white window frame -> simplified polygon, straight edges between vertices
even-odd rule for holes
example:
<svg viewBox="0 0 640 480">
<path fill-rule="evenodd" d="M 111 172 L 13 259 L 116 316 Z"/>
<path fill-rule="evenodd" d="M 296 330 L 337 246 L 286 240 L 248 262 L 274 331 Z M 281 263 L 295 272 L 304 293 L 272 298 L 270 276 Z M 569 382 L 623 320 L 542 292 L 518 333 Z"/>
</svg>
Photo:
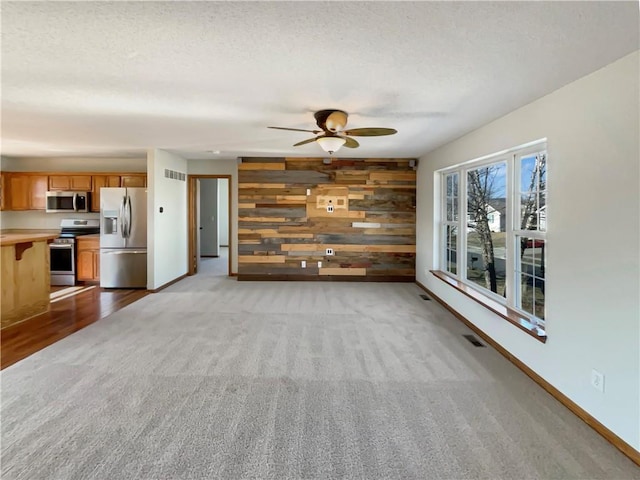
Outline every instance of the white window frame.
<svg viewBox="0 0 640 480">
<path fill-rule="evenodd" d="M 460 253 L 459 249 L 460 243 L 460 236 L 459 227 L 460 217 L 456 220 L 448 220 L 447 201 L 449 197 L 447 194 L 447 176 L 451 174 L 457 174 L 457 196 L 450 197 L 457 199 L 458 205 L 458 215 L 460 215 L 460 177 L 459 173 L 454 171 L 446 173 L 441 176 L 441 189 L 442 195 L 441 208 L 441 218 L 440 237 L 444 247 L 441 250 L 441 262 L 442 270 L 452 275 L 456 275 L 460 273 L 459 266 L 459 261 Z M 456 237 L 456 274 L 448 270 L 448 263 L 447 252 L 448 248 L 447 229 L 449 226 L 454 227 L 452 226 L 458 227 L 458 233 Z"/>
<path fill-rule="evenodd" d="M 517 277 L 518 273 L 518 259 L 515 254 L 519 252 L 518 237 L 526 237 L 531 239 L 544 241 L 545 247 L 545 251 L 548 247 L 546 232 L 546 221 L 545 224 L 545 231 L 540 231 L 538 222 L 538 229 L 534 230 L 524 230 L 520 228 L 521 215 L 520 206 L 520 192 L 521 158 L 544 153 L 545 155 L 545 163 L 548 159 L 546 143 L 533 146 L 514 152 L 512 190 L 510 197 L 513 205 L 511 210 L 512 228 L 507 231 L 512 235 L 508 240 L 512 245 L 512 261 L 511 265 L 507 265 L 508 271 L 512 277 L 511 284 L 514 286 L 512 303 L 510 307 L 515 309 L 519 312 L 534 318 L 536 323 L 544 327 L 546 316 L 546 303 L 545 306 L 545 320 L 525 311 L 518 307 L 521 301 L 522 291 L 521 292 L 522 284 Z M 548 197 L 548 189 L 545 187 L 545 197 Z M 544 279 L 546 291 L 546 273 Z M 517 200 L 517 208 L 515 204 Z M 547 266 L 545 265 L 545 273 Z"/>
<path fill-rule="evenodd" d="M 548 259 L 548 244 L 547 240 L 548 222 L 548 208 L 545 208 L 546 230 L 520 230 L 520 158 L 543 152 L 546 156 L 547 170 L 546 178 L 548 184 L 548 153 L 546 139 L 541 139 L 533 142 L 462 163 L 438 171 L 441 177 L 441 194 L 438 200 L 441 205 L 441 221 L 438 229 L 439 235 L 439 270 L 495 301 L 516 311 L 525 317 L 530 318 L 532 323 L 544 327 L 546 319 L 539 318 L 523 310 L 518 306 L 521 298 L 521 286 L 516 270 L 518 260 L 516 256 L 519 252 L 518 237 L 525 236 L 534 240 L 541 240 L 545 242 L 546 255 Z M 506 232 L 505 241 L 506 251 L 505 268 L 506 298 L 467 279 L 467 175 L 469 171 L 506 161 Z M 458 222 L 447 221 L 446 202 L 446 176 L 452 173 L 458 173 Z M 446 226 L 457 224 L 458 230 L 456 249 L 456 275 L 446 269 L 447 265 L 446 258 L 447 253 Z M 548 188 L 545 188 L 546 204 L 548 205 Z M 546 274 L 549 265 L 545 265 Z M 545 288 L 547 275 L 545 274 Z"/>
</svg>

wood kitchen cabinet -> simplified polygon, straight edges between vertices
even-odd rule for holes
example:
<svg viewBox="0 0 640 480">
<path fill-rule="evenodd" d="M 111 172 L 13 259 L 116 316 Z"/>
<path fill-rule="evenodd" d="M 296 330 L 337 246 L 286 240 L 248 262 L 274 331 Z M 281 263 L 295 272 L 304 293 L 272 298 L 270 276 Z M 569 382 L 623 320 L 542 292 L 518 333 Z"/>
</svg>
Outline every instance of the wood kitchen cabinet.
<svg viewBox="0 0 640 480">
<path fill-rule="evenodd" d="M 124 175 L 121 175 L 121 187 L 147 187 L 147 182 L 146 184 L 147 179 L 146 174 L 128 174 Z"/>
<path fill-rule="evenodd" d="M 66 191 L 79 191 L 88 192 L 92 190 L 92 175 L 49 175 L 49 190 Z"/>
<path fill-rule="evenodd" d="M 91 203 L 91 212 L 100 212 L 100 188 L 107 187 L 121 187 L 121 177 L 118 175 L 93 175 L 92 178 Z"/>
<path fill-rule="evenodd" d="M 77 247 L 77 281 L 99 282 L 100 278 L 100 258 L 99 243 L 100 245 L 99 235 L 88 235 L 76 237 Z"/>
<path fill-rule="evenodd" d="M 90 212 L 100 212 L 100 187 L 147 187 L 147 173 L 140 173 L 102 172 L 94 174 L 89 172 L 69 173 L 47 172 L 0 172 L 0 192 L 0 210 L 46 210 L 46 191 L 78 191 L 91 193 Z"/>
<path fill-rule="evenodd" d="M 0 210 L 5 210 L 6 208 L 6 200 L 7 196 L 6 183 L 5 183 L 7 175 L 0 172 Z"/>
<path fill-rule="evenodd" d="M 8 194 L 4 205 L 7 210 L 45 210 L 46 206 L 46 194 L 48 187 L 48 176 L 44 175 L 34 175 L 15 173 L 9 174 L 5 172 L 5 184 Z"/>
</svg>

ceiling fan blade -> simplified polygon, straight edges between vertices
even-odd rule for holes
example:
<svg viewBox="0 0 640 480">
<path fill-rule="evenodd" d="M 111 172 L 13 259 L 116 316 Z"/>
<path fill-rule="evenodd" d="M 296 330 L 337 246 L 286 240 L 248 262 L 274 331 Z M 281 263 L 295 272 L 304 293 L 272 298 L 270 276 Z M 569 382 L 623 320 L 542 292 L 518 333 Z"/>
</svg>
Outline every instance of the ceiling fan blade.
<svg viewBox="0 0 640 480">
<path fill-rule="evenodd" d="M 314 138 L 308 139 L 297 143 L 292 146 L 296 147 L 294 146 L 299 146 L 316 141 L 317 138 L 315 136 Z"/>
<path fill-rule="evenodd" d="M 389 128 L 384 128 L 373 127 L 369 128 L 360 128 L 345 130 L 340 134 L 351 136 L 382 136 L 396 134 L 397 130 Z"/>
<path fill-rule="evenodd" d="M 294 128 L 280 127 L 268 126 L 267 128 L 283 130 L 291 131 L 308 132 L 315 134 L 321 133 L 321 131 L 319 130 L 314 130 L 300 129 Z"/>
<path fill-rule="evenodd" d="M 344 147 L 352 148 L 356 148 L 359 147 L 359 143 L 354 139 L 349 137 L 343 137 L 341 135 L 341 138 L 344 138 L 346 141 L 344 145 Z"/>
</svg>

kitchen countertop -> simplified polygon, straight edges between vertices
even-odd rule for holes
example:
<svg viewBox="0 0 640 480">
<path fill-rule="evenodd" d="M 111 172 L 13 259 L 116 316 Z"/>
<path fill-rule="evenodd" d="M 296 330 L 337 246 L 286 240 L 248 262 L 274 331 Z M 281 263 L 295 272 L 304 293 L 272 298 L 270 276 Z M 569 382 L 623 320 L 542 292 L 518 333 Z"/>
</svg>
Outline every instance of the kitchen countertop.
<svg viewBox="0 0 640 480">
<path fill-rule="evenodd" d="M 20 243 L 44 241 L 52 240 L 58 237 L 61 233 L 57 230 L 35 230 L 18 230 L 2 231 L 0 234 L 0 246 L 8 246 Z"/>
</svg>

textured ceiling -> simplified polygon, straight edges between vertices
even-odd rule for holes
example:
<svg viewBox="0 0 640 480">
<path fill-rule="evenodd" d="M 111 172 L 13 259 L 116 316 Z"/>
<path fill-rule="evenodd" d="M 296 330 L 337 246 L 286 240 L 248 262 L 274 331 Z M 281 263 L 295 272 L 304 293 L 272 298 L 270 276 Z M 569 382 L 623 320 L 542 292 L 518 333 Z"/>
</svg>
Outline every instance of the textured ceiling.
<svg viewBox="0 0 640 480">
<path fill-rule="evenodd" d="M 293 144 L 312 136 L 306 133 L 269 130 L 268 125 L 314 129 L 313 111 L 337 107 L 350 113 L 348 127 L 392 127 L 400 132 L 390 137 L 360 138 L 360 149 L 341 149 L 337 156 L 362 157 L 416 157 L 638 49 L 638 2 L 128 2 L 2 2 L 2 154 L 9 156 L 143 156 L 147 148 L 164 148 L 192 158 L 274 155 L 317 156 L 323 153 L 315 142 L 294 149 Z"/>
</svg>

